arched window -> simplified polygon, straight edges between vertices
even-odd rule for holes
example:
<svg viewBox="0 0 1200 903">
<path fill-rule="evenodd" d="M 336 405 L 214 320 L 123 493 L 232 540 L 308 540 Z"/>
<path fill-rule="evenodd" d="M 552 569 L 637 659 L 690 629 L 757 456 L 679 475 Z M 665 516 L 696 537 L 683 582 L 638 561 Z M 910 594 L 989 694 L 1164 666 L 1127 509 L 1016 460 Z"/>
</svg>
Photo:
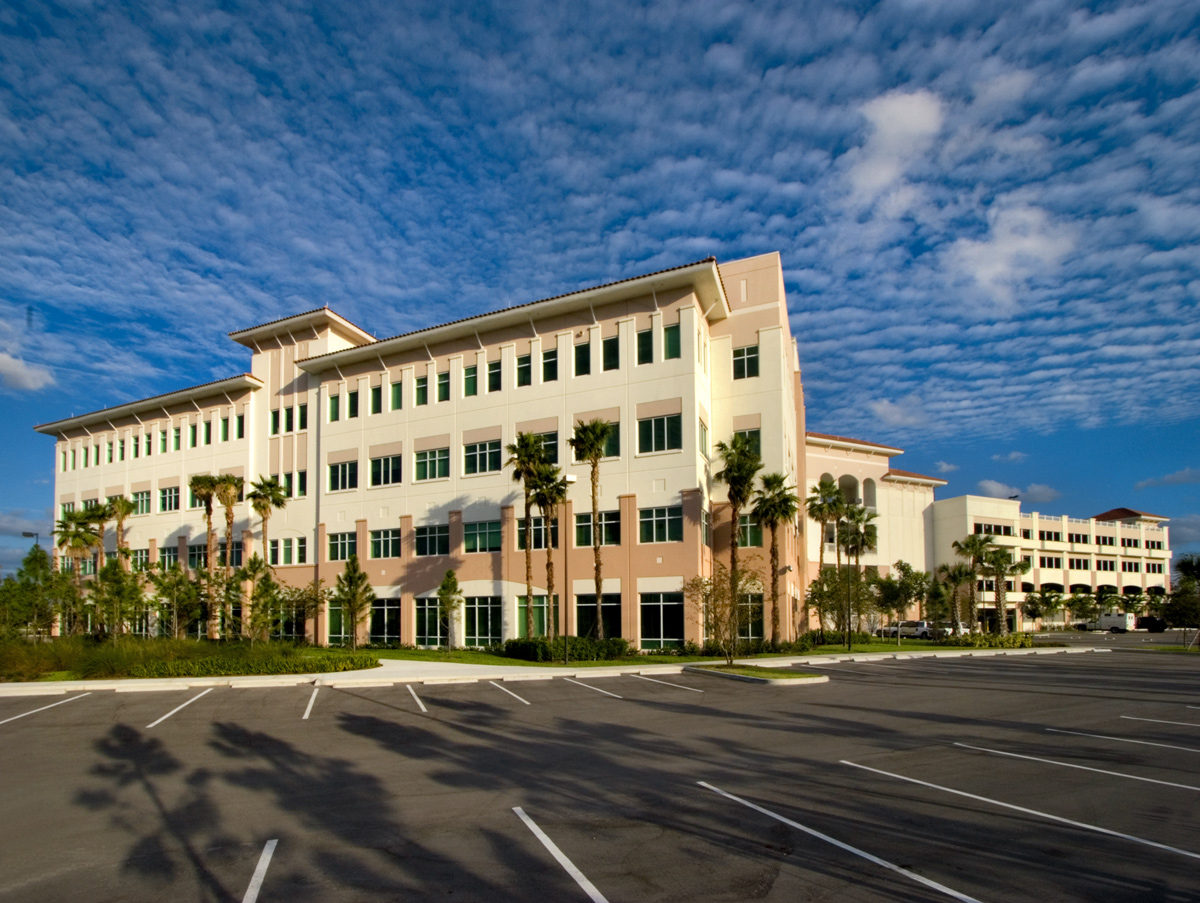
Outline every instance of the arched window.
<svg viewBox="0 0 1200 903">
<path fill-rule="evenodd" d="M 863 505 L 868 508 L 873 510 L 877 507 L 876 502 L 876 482 L 872 479 L 865 479 L 862 484 L 863 496 Z"/>
<path fill-rule="evenodd" d="M 838 485 L 847 504 L 852 505 L 860 504 L 859 493 L 859 484 L 856 477 L 849 475 L 844 475 L 838 479 Z"/>
</svg>

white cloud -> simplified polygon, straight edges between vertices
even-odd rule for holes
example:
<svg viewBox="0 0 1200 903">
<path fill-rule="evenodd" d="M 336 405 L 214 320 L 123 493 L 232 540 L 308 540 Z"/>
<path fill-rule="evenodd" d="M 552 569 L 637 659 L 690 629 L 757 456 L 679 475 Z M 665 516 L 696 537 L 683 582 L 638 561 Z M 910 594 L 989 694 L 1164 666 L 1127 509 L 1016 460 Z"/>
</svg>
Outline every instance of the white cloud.
<svg viewBox="0 0 1200 903">
<path fill-rule="evenodd" d="M 1032 483 L 1026 488 L 1022 494 L 1023 501 L 1038 504 L 1042 504 L 1054 501 L 1061 497 L 1061 493 L 1048 485 Z"/>
<path fill-rule="evenodd" d="M 938 473 L 950 473 L 958 470 L 960 465 L 953 464 L 943 461 L 936 461 L 935 466 Z"/>
<path fill-rule="evenodd" d="M 882 424 L 891 427 L 914 427 L 922 425 L 928 421 L 928 416 L 924 409 L 920 400 L 916 395 L 910 395 L 895 402 L 888 399 L 879 399 L 867 402 L 867 407 Z"/>
<path fill-rule="evenodd" d="M 984 479 L 977 483 L 977 489 L 981 495 L 994 498 L 1001 498 L 1005 499 L 1020 495 L 1020 490 L 1015 487 L 996 481 L 988 479 Z"/>
<path fill-rule="evenodd" d="M 891 199 L 894 214 L 914 200 L 911 188 L 900 184 L 906 172 L 912 165 L 928 155 L 942 126 L 944 117 L 942 100 L 931 92 L 922 90 L 914 92 L 893 91 L 875 98 L 859 107 L 860 112 L 870 122 L 871 131 L 866 143 L 853 157 L 854 161 L 847 173 L 854 201 L 859 204 L 869 204 L 893 188 L 901 194 Z"/>
<path fill-rule="evenodd" d="M 0 351 L 0 383 L 6 389 L 16 391 L 36 391 L 56 383 L 51 371 L 44 367 L 27 362 Z"/>
<path fill-rule="evenodd" d="M 1139 490 L 1152 487 L 1180 485 L 1200 483 L 1200 468 L 1188 467 L 1159 478 L 1146 479 L 1135 483 L 1135 489 Z"/>
<path fill-rule="evenodd" d="M 998 462 L 1017 463 L 1026 459 L 1029 456 L 1025 453 L 1013 450 L 1006 454 L 995 454 L 991 456 L 992 460 Z"/>
</svg>

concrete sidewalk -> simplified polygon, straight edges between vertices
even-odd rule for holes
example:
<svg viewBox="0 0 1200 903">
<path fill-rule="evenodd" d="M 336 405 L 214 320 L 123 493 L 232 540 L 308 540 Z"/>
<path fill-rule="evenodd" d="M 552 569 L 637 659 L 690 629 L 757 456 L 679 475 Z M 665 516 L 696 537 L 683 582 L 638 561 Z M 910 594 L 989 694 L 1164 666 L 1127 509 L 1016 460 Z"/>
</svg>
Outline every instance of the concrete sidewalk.
<svg viewBox="0 0 1200 903">
<path fill-rule="evenodd" d="M 401 683 L 462 683 L 486 680 L 509 681 L 549 680 L 556 677 L 591 678 L 629 674 L 654 675 L 681 673 L 685 664 L 640 665 L 635 663 L 581 668 L 574 666 L 482 665 L 382 659 L 379 668 L 331 673 L 258 676 L 201 677 L 0 683 L 0 696 L 54 696 L 83 691 L 143 692 L 183 690 L 193 687 L 263 688 L 306 685 L 331 687 L 346 686 L 388 686 Z M 1104 648 L 1035 648 L 1021 649 L 955 649 L 908 652 L 849 653 L 739 659 L 738 664 L 778 667 L 927 658 L 950 658 L 1092 653 L 1112 651 Z"/>
</svg>

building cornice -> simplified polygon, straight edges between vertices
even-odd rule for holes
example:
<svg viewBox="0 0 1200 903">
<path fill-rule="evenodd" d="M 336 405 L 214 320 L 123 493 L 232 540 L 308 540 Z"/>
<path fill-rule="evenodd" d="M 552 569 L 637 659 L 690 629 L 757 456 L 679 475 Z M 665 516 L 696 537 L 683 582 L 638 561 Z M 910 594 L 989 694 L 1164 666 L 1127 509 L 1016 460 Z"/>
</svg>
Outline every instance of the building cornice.
<svg viewBox="0 0 1200 903">
<path fill-rule="evenodd" d="M 806 445 L 817 447 L 864 452 L 870 454 L 882 454 L 890 457 L 904 453 L 902 449 L 871 442 L 845 437 L 815 432 L 805 432 Z"/>
<path fill-rule="evenodd" d="M 339 330 L 359 345 L 371 344 L 377 341 L 370 333 L 328 308 L 323 307 L 228 333 L 232 340 L 248 347 L 254 348 L 256 342 L 281 334 L 308 328 L 332 327 Z"/>
<path fill-rule="evenodd" d="M 883 479 L 892 482 L 899 482 L 926 485 L 933 487 L 944 486 L 948 484 L 948 480 L 897 469 L 890 469 L 884 474 Z"/>
</svg>

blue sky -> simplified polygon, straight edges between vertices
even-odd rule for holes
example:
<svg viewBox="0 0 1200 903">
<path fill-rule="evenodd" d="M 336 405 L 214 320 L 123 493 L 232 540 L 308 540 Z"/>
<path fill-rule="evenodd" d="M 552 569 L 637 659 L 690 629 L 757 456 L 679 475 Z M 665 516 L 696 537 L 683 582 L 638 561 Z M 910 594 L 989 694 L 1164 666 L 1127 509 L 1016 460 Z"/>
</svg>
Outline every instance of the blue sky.
<svg viewBox="0 0 1200 903">
<path fill-rule="evenodd" d="M 11 472 L 0 500 L 0 566 L 11 567 L 24 529 L 50 529 L 53 444 L 33 424 L 243 371 L 249 359 L 224 332 L 325 304 L 383 336 L 698 259 L 780 251 L 804 375 L 810 428 L 906 447 L 896 466 L 948 478 L 939 495 L 1021 493 L 1027 508 L 1082 517 L 1123 505 L 1170 517 L 1174 548 L 1200 550 L 1200 8 L 1195 3 L 755 2 L 521 4 L 39 3 L 8 0 L 0 11 L 0 445 Z"/>
</svg>

